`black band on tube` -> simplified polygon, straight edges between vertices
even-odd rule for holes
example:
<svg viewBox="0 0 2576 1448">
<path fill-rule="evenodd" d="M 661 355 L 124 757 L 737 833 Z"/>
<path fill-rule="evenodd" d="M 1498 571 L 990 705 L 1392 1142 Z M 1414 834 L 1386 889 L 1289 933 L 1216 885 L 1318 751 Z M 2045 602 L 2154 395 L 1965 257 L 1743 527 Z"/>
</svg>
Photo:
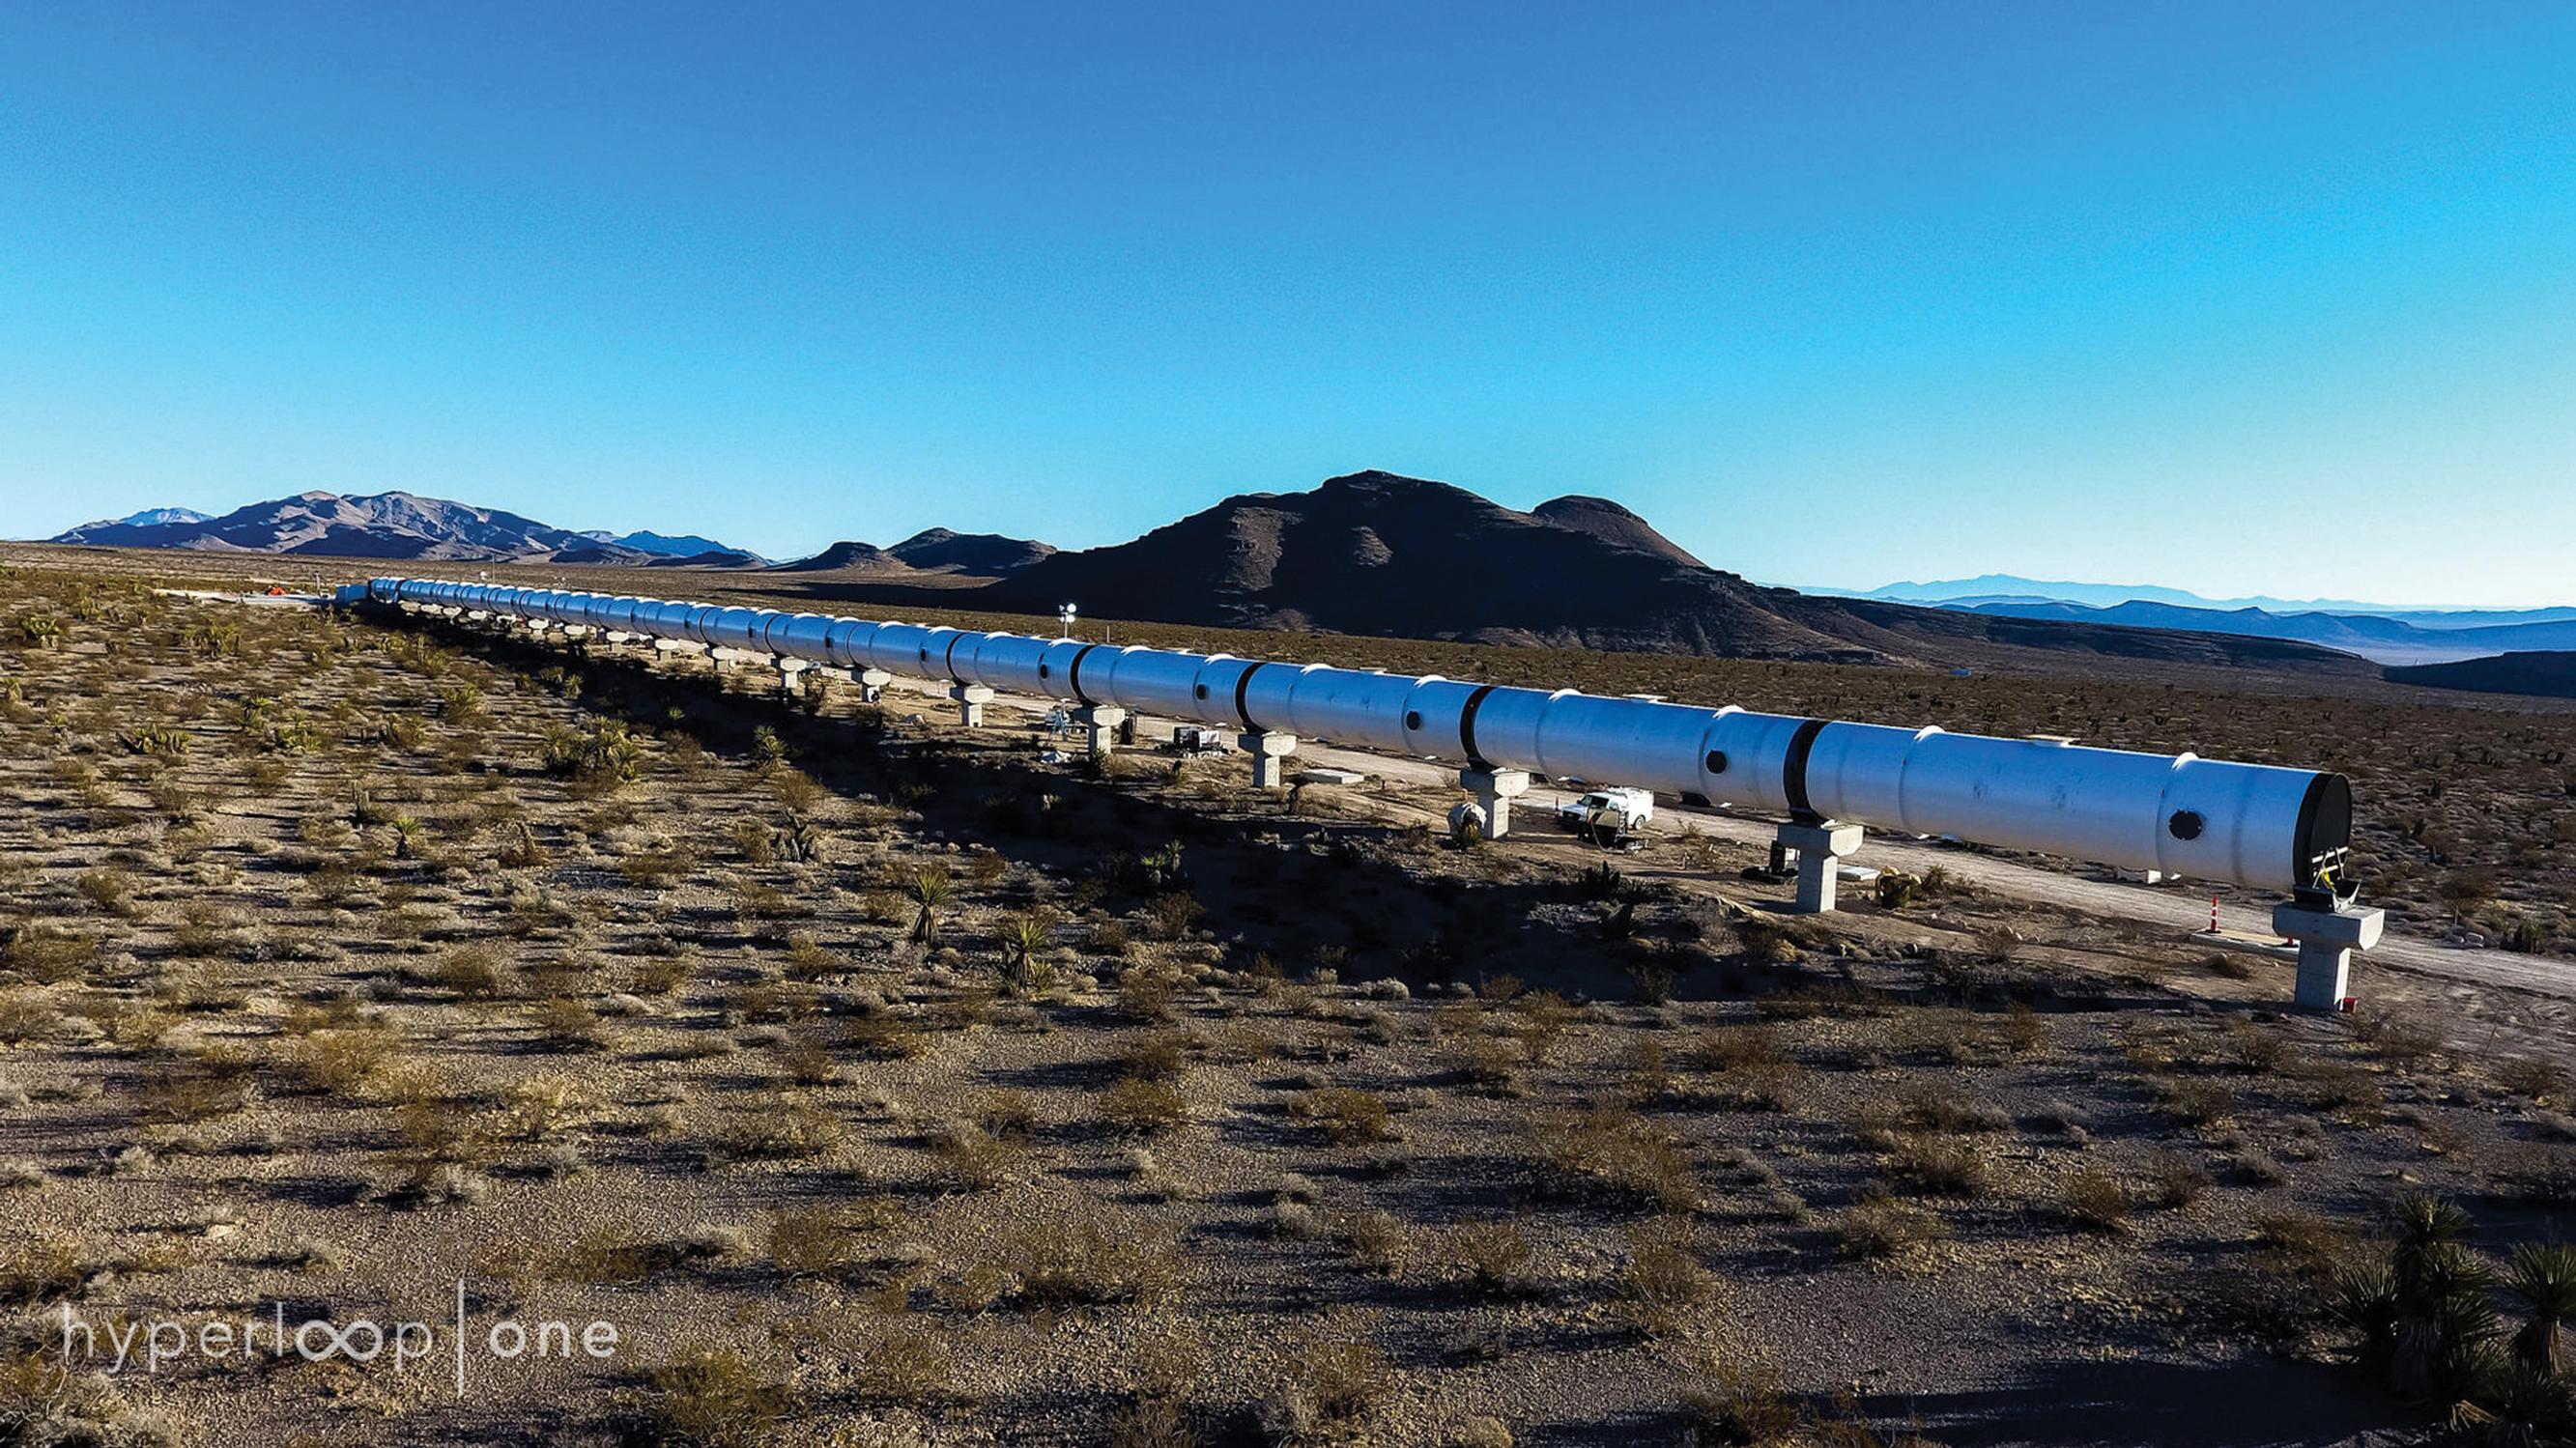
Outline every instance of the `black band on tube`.
<svg viewBox="0 0 2576 1448">
<path fill-rule="evenodd" d="M 1793 816 L 1804 821 L 1818 818 L 1809 801 L 1806 774 L 1814 741 L 1828 721 L 1811 717 L 1802 721 L 1793 736 L 1786 752 L 1783 770 L 1783 794 Z"/>
<path fill-rule="evenodd" d="M 1498 685 L 1487 684 L 1476 689 L 1463 706 L 1460 721 L 1460 734 L 1462 750 L 1472 767 L 1489 771 L 1493 766 L 1480 754 L 1475 737 L 1475 722 L 1482 705 Z"/>
<path fill-rule="evenodd" d="M 1077 702 L 1086 707 L 1097 707 L 1097 702 L 1088 696 L 1082 689 L 1079 678 L 1079 671 L 1084 657 L 1100 644 L 1086 644 L 1078 650 L 1068 666 L 1068 684 Z"/>
<path fill-rule="evenodd" d="M 1246 732 L 1256 734 L 1265 732 L 1248 712 L 1247 690 L 1253 675 L 1260 669 L 1267 666 L 1266 661 L 1255 661 L 1240 671 L 1234 690 L 1234 709 Z"/>
</svg>

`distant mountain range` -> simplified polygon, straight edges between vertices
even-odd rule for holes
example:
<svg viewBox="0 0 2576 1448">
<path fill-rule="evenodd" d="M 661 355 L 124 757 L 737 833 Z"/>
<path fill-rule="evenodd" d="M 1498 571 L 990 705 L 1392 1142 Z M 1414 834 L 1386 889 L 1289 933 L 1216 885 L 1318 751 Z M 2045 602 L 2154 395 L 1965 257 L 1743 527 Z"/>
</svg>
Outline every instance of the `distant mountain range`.
<svg viewBox="0 0 2576 1448">
<path fill-rule="evenodd" d="M 2040 599 L 2107 606 L 2132 601 L 2160 602 L 2189 607 L 2221 609 L 2256 608 L 2278 611 L 2398 612 L 2402 610 L 2344 600 L 2287 600 L 2264 596 L 2212 599 L 2177 588 L 2148 584 L 2107 584 L 2042 580 L 2007 574 L 1987 574 L 1965 579 L 1894 583 L 1857 595 L 1891 601 L 1937 603 L 1992 599 Z"/>
<path fill-rule="evenodd" d="M 59 543 L 390 559 L 587 563 L 655 566 L 682 561 L 697 566 L 761 566 L 766 560 L 706 538 L 652 533 L 574 532 L 509 513 L 401 492 L 354 496 L 312 491 L 211 516 L 187 508 L 159 508 L 80 526 L 48 540 Z"/>
<path fill-rule="evenodd" d="M 1905 599 L 1978 614 L 2296 640 L 2353 653 L 2382 664 L 2407 665 L 2450 662 L 2518 651 L 2576 649 L 2576 606 L 2521 610 L 2424 610 L 2364 604 L 2292 604 L 2277 600 L 2207 600 L 2179 589 L 2040 581 L 2008 575 L 1944 582 L 1894 584 L 1862 596 Z"/>
<path fill-rule="evenodd" d="M 2486 613 L 2300 607 L 2266 599 L 2224 608 L 2179 589 L 2044 582 L 2005 575 L 1888 588 L 1846 596 L 1761 587 L 1701 561 L 1630 510 L 1604 498 L 1570 494 L 1521 513 L 1444 483 L 1372 471 L 1337 477 L 1305 492 L 1240 494 L 1124 544 L 1069 552 L 1027 539 L 933 528 L 886 547 L 852 540 L 777 565 L 706 536 L 566 530 L 506 512 L 399 492 L 354 496 L 314 491 L 213 516 L 162 508 L 71 530 L 56 542 L 446 562 L 488 561 L 773 571 L 811 579 L 817 596 L 1044 613 L 1071 599 L 1093 616 L 1495 642 L 1936 667 L 2064 668 L 2070 656 L 2372 677 L 2372 663 L 2434 664 L 2519 650 L 2576 649 L 2576 608 Z"/>
</svg>

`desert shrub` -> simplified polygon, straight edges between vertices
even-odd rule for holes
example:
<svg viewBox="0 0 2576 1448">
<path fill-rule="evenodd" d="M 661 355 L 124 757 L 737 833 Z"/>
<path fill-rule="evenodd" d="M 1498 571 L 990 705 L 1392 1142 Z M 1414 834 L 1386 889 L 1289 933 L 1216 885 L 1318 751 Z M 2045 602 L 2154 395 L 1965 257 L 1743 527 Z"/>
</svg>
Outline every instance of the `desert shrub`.
<svg viewBox="0 0 2576 1448">
<path fill-rule="evenodd" d="M 165 1123 L 199 1123 L 246 1110 L 256 1096 L 251 1058 L 231 1048 L 210 1047 L 198 1049 L 145 1084 L 142 1094 L 147 1119 Z"/>
<path fill-rule="evenodd" d="M 1347 1439 L 1353 1427 L 1370 1415 L 1393 1385 L 1393 1374 L 1384 1353 L 1355 1321 L 1329 1322 L 1308 1335 L 1287 1358 L 1288 1377 L 1278 1393 L 1263 1402 L 1261 1414 L 1265 1428 L 1275 1440 L 1295 1442 Z"/>
<path fill-rule="evenodd" d="M 844 1079 L 840 1064 L 827 1043 L 811 1034 L 795 1034 L 781 1041 L 773 1048 L 772 1056 L 791 1081 L 800 1086 L 817 1087 L 832 1085 Z"/>
<path fill-rule="evenodd" d="M 945 1124 L 934 1132 L 929 1146 L 941 1180 L 954 1189 L 972 1192 L 989 1190 L 1005 1183 L 1019 1164 L 1022 1152 L 1014 1144 L 999 1140 L 972 1122 L 959 1121 Z"/>
<path fill-rule="evenodd" d="M 1697 1259 L 1695 1235 L 1687 1221 L 1666 1219 L 1631 1228 L 1627 1235 L 1628 1259 L 1620 1274 L 1619 1287 L 1626 1316 L 1639 1330 L 1652 1336 L 1679 1332 L 1691 1323 L 1696 1310 L 1715 1296 L 1715 1281 Z"/>
<path fill-rule="evenodd" d="M 1116 1059 L 1121 1075 L 1130 1079 L 1148 1081 L 1170 1081 L 1179 1078 L 1187 1068 L 1189 1060 L 1189 1045 L 1184 1036 L 1175 1030 L 1151 1034 L 1128 1042 L 1122 1046 Z"/>
<path fill-rule="evenodd" d="M 1171 1019 L 1171 1006 L 1176 984 L 1171 971 L 1157 966 L 1135 965 L 1121 972 L 1118 983 L 1118 1013 L 1128 1019 L 1147 1022 L 1161 1022 Z"/>
<path fill-rule="evenodd" d="M 2107 1172 L 2095 1167 L 2080 1167 L 2067 1175 L 2060 1188 L 2059 1207 L 2064 1219 L 2081 1229 L 2099 1232 L 2117 1232 L 2125 1226 L 2130 1207 L 2127 1190 L 2118 1179 Z"/>
<path fill-rule="evenodd" d="M 1776 1369 L 1763 1365 L 1711 1363 L 1682 1394 L 1682 1405 L 1691 1447 L 1769 1448 L 1788 1442 L 1803 1424 L 1804 1415 L 1798 1401 L 1787 1391 Z"/>
<path fill-rule="evenodd" d="M 537 1140 L 561 1132 L 590 1116 L 597 1109 L 593 1093 L 575 1076 L 558 1070 L 534 1074 L 515 1084 L 510 1093 L 510 1119 L 523 1135 Z"/>
<path fill-rule="evenodd" d="M 1542 1118 L 1534 1132 L 1535 1162 L 1543 1169 L 1545 1186 L 1552 1190 L 1674 1211 L 1689 1211 L 1698 1205 L 1699 1193 L 1689 1152 L 1680 1138 L 1622 1105 L 1607 1102 L 1584 1111 L 1558 1113 Z"/>
<path fill-rule="evenodd" d="M 980 1127 L 997 1140 L 1025 1143 L 1035 1131 L 1037 1120 L 1035 1103 L 1024 1093 L 1016 1091 L 998 1091 L 985 1096 L 978 1105 L 975 1120 Z"/>
<path fill-rule="evenodd" d="M 747 1112 L 729 1120 L 713 1142 L 720 1154 L 737 1159 L 811 1159 L 842 1152 L 850 1144 L 846 1127 L 827 1110 L 808 1102 L 792 1101 L 781 1106 Z"/>
<path fill-rule="evenodd" d="M 607 1026 L 597 1010 L 583 1001 L 559 996 L 547 1000 L 537 1008 L 535 1024 L 540 1040 L 550 1048 L 561 1051 L 584 1052 L 604 1049 L 608 1044 Z"/>
<path fill-rule="evenodd" d="M 861 1318 L 854 1333 L 837 1344 L 850 1364 L 852 1385 L 861 1401 L 913 1407 L 939 1399 L 951 1390 L 956 1368 L 955 1356 L 945 1337 L 932 1325 L 906 1316 L 869 1316 Z"/>
<path fill-rule="evenodd" d="M 669 995 L 688 982 L 695 970 L 695 962 L 689 955 L 674 952 L 650 956 L 634 965 L 630 979 L 634 990 L 639 994 L 650 996 Z"/>
<path fill-rule="evenodd" d="M 616 855 L 614 863 L 619 873 L 632 884 L 649 889 L 664 889 L 686 877 L 698 864 L 696 854 L 684 844 L 666 843 L 625 850 Z"/>
<path fill-rule="evenodd" d="M 240 940 L 241 922 L 236 916 L 201 900 L 183 907 L 181 920 L 172 928 L 173 949 L 179 956 L 190 958 L 205 958 L 225 953 L 233 948 Z"/>
<path fill-rule="evenodd" d="M 387 1067 L 393 1058 L 397 1040 L 391 1031 L 369 1028 L 319 1031 L 303 1042 L 294 1060 L 295 1069 L 312 1088 L 325 1091 L 351 1091 L 367 1083 Z"/>
<path fill-rule="evenodd" d="M 1890 1199 L 1880 1198 L 1865 1200 L 1847 1210 L 1833 1227 L 1840 1250 L 1846 1255 L 1867 1260 L 1896 1260 L 1946 1239 L 1949 1231 L 1939 1219 L 1916 1207 Z"/>
<path fill-rule="evenodd" d="M 51 1232 L 22 1232 L 0 1240 L 0 1303 L 16 1304 L 36 1303 L 71 1294 L 87 1280 L 88 1270 L 78 1239 L 67 1234 Z"/>
<path fill-rule="evenodd" d="M 473 1001 L 492 1000 L 504 994 L 514 985 L 512 974 L 496 951 L 487 946 L 467 945 L 451 949 L 441 960 L 433 973 L 436 982 L 462 999 Z"/>
<path fill-rule="evenodd" d="M 1402 1226 L 1392 1214 L 1377 1208 L 1343 1216 L 1334 1223 L 1335 1234 L 1351 1254 L 1353 1262 L 1364 1270 L 1379 1276 L 1395 1276 L 1401 1269 L 1407 1241 Z"/>
<path fill-rule="evenodd" d="M 2169 1210 L 2187 1207 L 2199 1200 L 2212 1183 L 2211 1174 L 2200 1162 L 2182 1154 L 2168 1151 L 2158 1153 L 2149 1166 L 2156 1204 Z"/>
<path fill-rule="evenodd" d="M 866 1235 L 863 1225 L 846 1220 L 832 1208 L 819 1206 L 781 1210 L 766 1225 L 767 1256 L 779 1272 L 790 1277 L 817 1277 L 837 1275 L 855 1265 L 862 1255 Z"/>
<path fill-rule="evenodd" d="M 100 909 L 121 916 L 131 915 L 135 908 L 133 898 L 134 885 L 130 873 L 118 867 L 110 865 L 86 870 L 75 878 L 75 887 L 82 896 Z"/>
<path fill-rule="evenodd" d="M 1189 1105 L 1186 1096 L 1168 1081 L 1130 1077 L 1115 1081 L 1103 1094 L 1100 1117 L 1112 1128 L 1128 1132 L 1153 1133 L 1168 1129 L 1188 1119 Z"/>
<path fill-rule="evenodd" d="M 1291 1105 L 1292 1114 L 1319 1127 L 1326 1140 L 1335 1145 L 1355 1145 L 1390 1141 L 1396 1136 L 1385 1100 L 1372 1093 L 1348 1088 L 1326 1087 L 1309 1091 Z"/>
<path fill-rule="evenodd" d="M 2227 1087 L 2214 1081 L 2161 1078 L 2152 1083 L 2162 1111 L 2177 1123 L 2193 1126 L 2208 1126 L 2232 1119 L 2235 1108 L 2234 1095 Z"/>
<path fill-rule="evenodd" d="M 1025 1221 L 1008 1231 L 1003 1244 L 1003 1261 L 1018 1281 L 1018 1300 L 1023 1306 L 1041 1308 L 1151 1301 L 1174 1287 L 1179 1272 L 1178 1250 L 1167 1237 L 1136 1222 L 1099 1215 L 1072 1215 Z"/>
<path fill-rule="evenodd" d="M 1518 1291 L 1523 1284 L 1535 1250 L 1526 1232 L 1517 1222 L 1506 1219 L 1464 1222 L 1448 1231 L 1445 1241 L 1448 1256 L 1466 1275 L 1471 1284 L 1488 1294 L 1501 1295 Z"/>
<path fill-rule="evenodd" d="M 767 1441 L 793 1401 L 787 1382 L 729 1349 L 699 1346 L 687 1349 L 650 1373 L 651 1392 L 645 1404 L 656 1441 L 685 1448 L 756 1448 Z"/>
<path fill-rule="evenodd" d="M 601 720 L 584 731 L 560 724 L 548 727 L 540 741 L 540 765 L 546 773 L 596 784 L 619 785 L 630 783 L 640 776 L 644 757 L 642 746 L 620 722 Z"/>
<path fill-rule="evenodd" d="M 1198 901 L 1183 891 L 1173 890 L 1153 896 L 1145 905 L 1145 915 L 1159 938 L 1166 940 L 1184 940 L 1205 909 Z"/>
<path fill-rule="evenodd" d="M 1511 1032 L 1531 1064 L 1542 1064 L 1574 1018 L 1574 1009 L 1552 990 L 1526 993 L 1511 1000 L 1507 1007 L 1511 1017 Z"/>
<path fill-rule="evenodd" d="M 1926 1082 L 1902 1092 L 1899 1102 L 1905 1122 L 1915 1129 L 1948 1134 L 2003 1131 L 2010 1127 L 2012 1118 L 1997 1107 L 1973 1099 L 1953 1089 Z"/>
<path fill-rule="evenodd" d="M 1902 1180 L 1915 1191 L 1933 1195 L 1970 1198 L 1983 1196 L 1992 1186 L 1992 1171 L 1986 1156 L 1971 1142 L 1933 1135 L 1910 1135 L 1900 1139 L 1892 1164 Z"/>
<path fill-rule="evenodd" d="M 1509 1042 L 1478 1033 L 1454 1036 L 1444 1042 L 1438 1058 L 1446 1074 L 1459 1083 L 1479 1091 L 1494 1094 L 1514 1093 L 1517 1088 L 1519 1054 Z"/>
<path fill-rule="evenodd" d="M 87 974 L 96 957 L 97 940 L 49 925 L 27 924 L 12 930 L 5 946 L 0 948 L 0 963 L 48 985 L 70 982 Z"/>
</svg>

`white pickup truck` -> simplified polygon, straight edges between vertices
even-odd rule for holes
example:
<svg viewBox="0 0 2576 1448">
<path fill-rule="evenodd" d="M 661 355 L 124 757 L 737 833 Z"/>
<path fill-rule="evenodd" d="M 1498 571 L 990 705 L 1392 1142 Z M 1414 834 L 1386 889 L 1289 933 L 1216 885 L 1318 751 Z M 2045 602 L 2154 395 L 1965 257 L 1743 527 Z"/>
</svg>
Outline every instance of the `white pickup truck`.
<svg viewBox="0 0 2576 1448">
<path fill-rule="evenodd" d="M 1654 806 L 1651 790 L 1631 787 L 1612 787 L 1591 790 L 1557 808 L 1557 818 L 1562 829 L 1580 831 L 1596 823 L 1632 832 L 1643 829 L 1653 816 Z"/>
</svg>

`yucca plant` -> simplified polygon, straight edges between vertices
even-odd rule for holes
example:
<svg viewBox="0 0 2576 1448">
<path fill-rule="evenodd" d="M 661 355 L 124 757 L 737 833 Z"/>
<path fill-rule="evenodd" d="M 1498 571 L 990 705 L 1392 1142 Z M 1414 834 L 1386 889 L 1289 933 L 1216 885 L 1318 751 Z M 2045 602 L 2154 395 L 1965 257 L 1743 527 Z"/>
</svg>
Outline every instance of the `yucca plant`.
<svg viewBox="0 0 2576 1448">
<path fill-rule="evenodd" d="M 1058 923 L 1052 911 L 1040 906 L 1014 917 L 1005 935 L 1006 957 L 1004 975 L 1013 990 L 1023 993 L 1044 988 L 1052 979 L 1052 970 L 1037 959 L 1037 953 L 1051 941 Z"/>
<path fill-rule="evenodd" d="M 2400 1199 L 2395 1212 L 2397 1235 L 2390 1258 L 2395 1310 L 2391 1358 L 2391 1384 L 2402 1394 L 2461 1397 L 2476 1383 L 2479 1354 L 2501 1330 L 2489 1297 L 2494 1275 L 2486 1263 L 2462 1243 L 2470 1222 L 2464 1211 L 2446 1201 L 2419 1194 Z"/>
<path fill-rule="evenodd" d="M 2514 1250 L 2500 1286 L 2521 1305 L 2525 1320 L 2513 1338 L 2512 1351 L 2519 1361 L 2547 1375 L 2563 1372 L 2567 1361 L 2565 1322 L 2576 1315 L 2576 1246 L 2560 1241 L 2521 1244 Z"/>
<path fill-rule="evenodd" d="M 953 888 L 945 869 L 925 869 L 915 873 L 910 886 L 910 893 L 918 907 L 910 938 L 925 945 L 935 942 L 941 910 L 952 900 Z"/>
</svg>

